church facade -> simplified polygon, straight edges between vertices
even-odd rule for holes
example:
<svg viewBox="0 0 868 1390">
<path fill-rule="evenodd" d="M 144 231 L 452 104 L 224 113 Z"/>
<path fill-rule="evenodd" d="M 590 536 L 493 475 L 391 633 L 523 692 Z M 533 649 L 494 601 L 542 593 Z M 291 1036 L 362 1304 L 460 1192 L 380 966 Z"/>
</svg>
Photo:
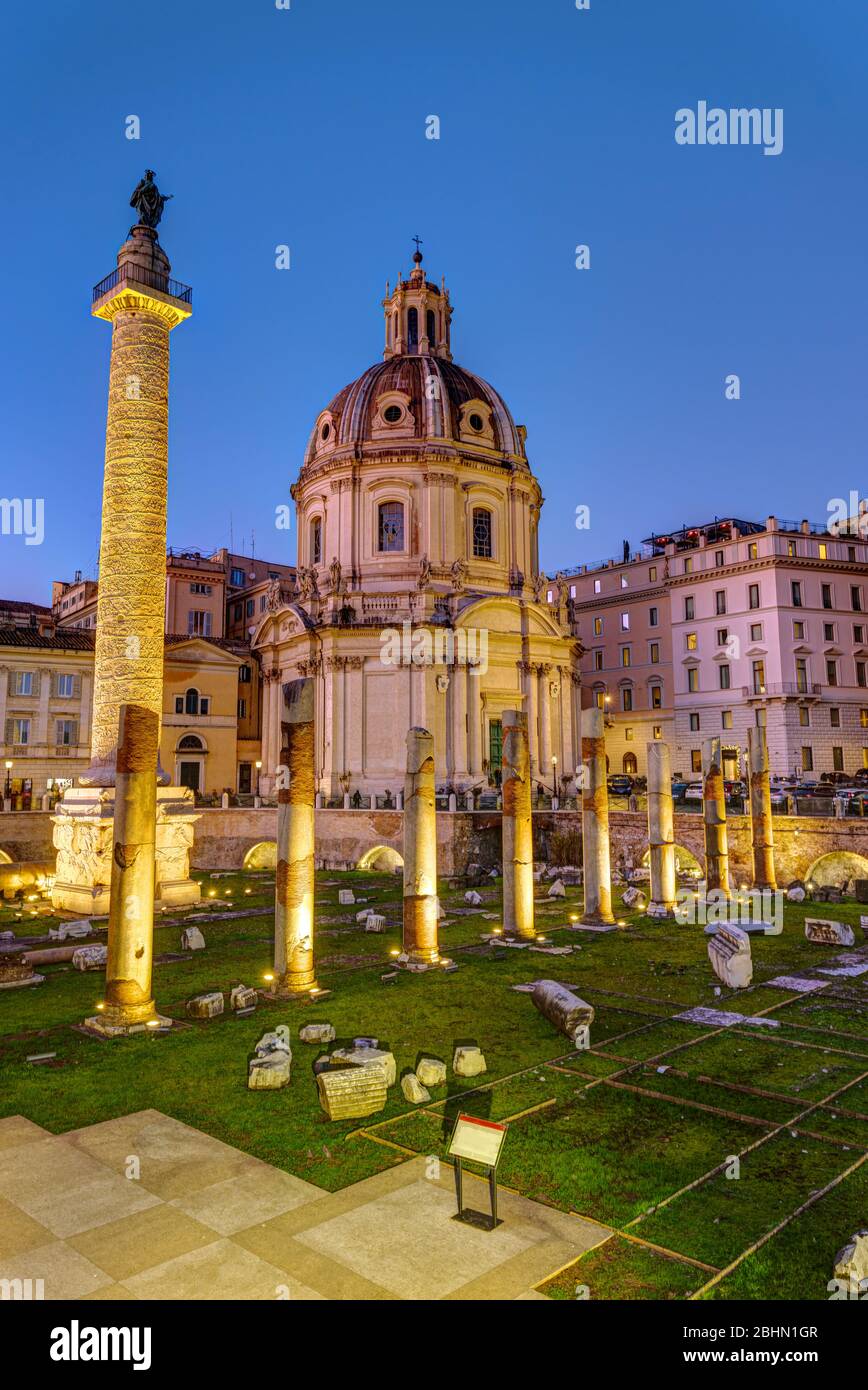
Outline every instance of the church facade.
<svg viewBox="0 0 868 1390">
<path fill-rule="evenodd" d="M 580 750 L 579 642 L 571 633 L 566 607 L 548 604 L 538 558 L 538 532 L 543 496 L 526 457 L 526 429 L 516 424 L 502 398 L 487 382 L 452 361 L 450 293 L 427 279 L 418 250 L 410 277 L 385 291 L 383 358 L 337 394 L 316 419 L 292 495 L 296 506 L 298 546 L 296 584 L 276 579 L 252 642 L 261 659 L 264 685 L 262 791 L 273 791 L 279 750 L 280 685 L 308 675 L 316 681 L 317 788 L 324 799 L 397 792 L 403 785 L 406 731 L 416 724 L 434 735 L 437 787 L 460 794 L 499 785 L 503 710 L 521 708 L 528 716 L 533 778 L 549 792 L 571 790 Z"/>
</svg>

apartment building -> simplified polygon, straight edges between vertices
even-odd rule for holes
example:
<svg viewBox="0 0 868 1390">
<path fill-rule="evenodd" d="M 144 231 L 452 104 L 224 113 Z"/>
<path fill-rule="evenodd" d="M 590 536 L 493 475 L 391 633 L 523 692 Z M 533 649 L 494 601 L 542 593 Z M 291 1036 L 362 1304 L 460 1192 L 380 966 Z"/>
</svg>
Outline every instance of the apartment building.
<svg viewBox="0 0 868 1390">
<path fill-rule="evenodd" d="M 608 711 L 610 770 L 645 771 L 645 742 L 658 735 L 671 743 L 674 769 L 686 775 L 700 771 L 702 742 L 713 735 L 722 739 L 726 775 L 735 776 L 744 771 L 749 726 L 765 724 L 773 773 L 810 776 L 838 770 L 852 773 L 868 764 L 868 548 L 863 527 L 837 533 L 822 525 L 782 521 L 770 515 L 763 523 L 729 518 L 648 537 L 637 555 L 566 574 L 575 633 L 583 642 L 582 679 L 592 698 Z"/>
</svg>

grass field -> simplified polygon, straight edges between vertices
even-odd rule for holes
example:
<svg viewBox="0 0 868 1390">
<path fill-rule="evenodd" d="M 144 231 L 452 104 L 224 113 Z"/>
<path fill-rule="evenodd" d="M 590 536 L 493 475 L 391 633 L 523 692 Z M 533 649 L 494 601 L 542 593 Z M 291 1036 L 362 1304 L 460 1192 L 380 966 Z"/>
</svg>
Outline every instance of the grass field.
<svg viewBox="0 0 868 1390">
<path fill-rule="evenodd" d="M 868 954 L 856 904 L 832 907 L 787 906 L 783 936 L 753 938 L 754 985 L 736 995 L 720 986 L 709 965 L 702 928 L 656 923 L 624 911 L 625 929 L 603 935 L 568 930 L 581 905 L 580 890 L 569 889 L 566 903 L 548 903 L 541 888 L 537 922 L 556 944 L 575 948 L 568 957 L 511 949 L 493 954 L 480 938 L 499 922 L 500 885 L 484 888 L 482 907 L 469 911 L 459 890 L 445 891 L 441 947 L 460 967 L 455 973 L 403 974 L 390 986 L 380 980 L 400 939 L 400 878 L 325 872 L 318 877 L 316 939 L 319 983 L 333 994 L 316 1005 L 260 1004 L 254 1016 L 184 1024 L 169 1035 L 104 1042 L 76 1030 L 100 996 L 102 976 L 49 965 L 42 987 L 0 993 L 0 1115 L 21 1114 L 57 1133 L 152 1106 L 332 1192 L 419 1153 L 445 1158 L 445 1142 L 459 1109 L 511 1123 L 498 1175 L 501 1183 L 541 1202 L 595 1219 L 612 1231 L 604 1242 L 542 1286 L 551 1298 L 658 1299 L 827 1299 L 835 1253 L 868 1219 Z M 247 1060 L 265 1028 L 323 1020 L 334 1023 L 339 1041 L 372 1034 L 395 1053 L 399 1076 L 424 1054 L 450 1061 L 456 1042 L 479 1042 L 489 1069 L 480 1081 L 450 1077 L 423 1108 L 411 1107 L 394 1086 L 385 1110 L 368 1121 L 329 1123 L 319 1107 L 311 1065 L 322 1049 L 294 1041 L 293 1082 L 284 1092 L 248 1092 Z M 272 878 L 239 874 L 202 878 L 204 907 L 218 897 L 246 915 L 201 923 L 208 949 L 154 967 L 159 1010 L 182 1022 L 187 998 L 202 989 L 261 984 L 271 964 L 271 920 Z M 571 983 L 596 1009 L 589 1051 L 575 1052 L 514 986 L 543 976 Z M 858 939 L 847 960 L 867 966 L 862 976 L 823 975 L 839 952 L 804 941 L 804 916 L 826 915 L 852 922 Z M 368 935 L 336 897 L 345 885 L 385 913 L 387 935 Z M 677 1020 L 676 1014 L 695 1005 L 772 1021 L 723 1027 Z M 23 936 L 55 923 L 24 908 L 0 907 L 0 928 Z M 827 983 L 807 994 L 768 985 L 775 976 L 803 974 Z M 181 927 L 157 924 L 156 953 L 177 953 Z M 53 1061 L 33 1066 L 27 1056 L 55 1051 Z"/>
</svg>

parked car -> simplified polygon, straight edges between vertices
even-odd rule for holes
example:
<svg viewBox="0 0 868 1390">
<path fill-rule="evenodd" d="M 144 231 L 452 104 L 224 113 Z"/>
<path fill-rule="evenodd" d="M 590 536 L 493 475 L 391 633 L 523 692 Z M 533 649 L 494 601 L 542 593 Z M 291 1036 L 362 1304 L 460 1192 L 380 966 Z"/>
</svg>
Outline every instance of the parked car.
<svg viewBox="0 0 868 1390">
<path fill-rule="evenodd" d="M 673 776 L 671 790 L 673 799 L 677 801 L 683 801 L 686 790 L 689 784 L 684 778 Z"/>
<path fill-rule="evenodd" d="M 841 771 L 834 771 L 832 772 L 822 772 L 820 779 L 821 784 L 832 784 L 835 786 L 849 786 L 853 785 L 854 780 L 851 775 Z"/>
<path fill-rule="evenodd" d="M 868 768 L 863 768 L 858 770 L 857 770 L 853 777 L 853 785 L 856 787 L 868 787 Z"/>
<path fill-rule="evenodd" d="M 703 785 L 701 781 L 696 781 L 688 784 L 685 790 L 683 799 L 686 801 L 702 801 L 703 797 Z"/>
<path fill-rule="evenodd" d="M 632 780 L 630 776 L 626 774 L 611 774 L 607 780 L 607 787 L 610 795 L 623 796 L 628 796 L 632 789 Z"/>
<path fill-rule="evenodd" d="M 743 801 L 746 795 L 746 788 L 744 783 L 740 780 L 728 780 L 724 782 L 725 797 L 728 802 L 735 801 Z"/>
</svg>

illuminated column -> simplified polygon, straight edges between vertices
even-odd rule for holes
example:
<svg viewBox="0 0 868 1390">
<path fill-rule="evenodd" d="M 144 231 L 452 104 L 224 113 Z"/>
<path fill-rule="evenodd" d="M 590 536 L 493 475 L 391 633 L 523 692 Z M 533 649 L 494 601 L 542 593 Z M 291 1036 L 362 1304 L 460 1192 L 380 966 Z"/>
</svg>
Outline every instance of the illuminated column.
<svg viewBox="0 0 868 1390">
<path fill-rule="evenodd" d="M 550 683 L 549 677 L 551 668 L 548 664 L 543 664 L 539 668 L 540 751 L 540 763 L 539 772 L 541 779 L 545 782 L 552 771 L 551 758 L 551 706 Z"/>
<path fill-rule="evenodd" d="M 582 710 L 582 823 L 584 902 L 583 923 L 608 925 L 614 922 L 611 903 L 611 873 L 610 866 L 607 780 L 603 710 L 595 706 Z"/>
<path fill-rule="evenodd" d="M 86 1020 L 88 1026 L 114 1037 L 164 1022 L 156 1012 L 152 990 L 157 768 L 160 718 L 154 711 L 134 705 L 121 705 L 117 743 L 111 893 L 108 928 L 105 998 L 101 1013 Z"/>
<path fill-rule="evenodd" d="M 275 946 L 273 996 L 280 998 L 297 997 L 316 989 L 313 949 L 314 913 L 314 821 L 315 784 L 314 761 L 315 683 L 310 677 L 287 683 L 282 690 L 281 711 L 285 737 L 280 751 L 277 779 L 278 806 L 277 829 L 277 861 L 275 891 Z"/>
<path fill-rule="evenodd" d="M 526 715 L 521 711 L 507 710 L 503 712 L 502 785 L 503 802 L 502 823 L 503 927 L 506 933 L 522 938 L 534 939 L 533 850 L 530 774 Z"/>
<path fill-rule="evenodd" d="M 706 739 L 703 746 L 703 772 L 704 776 L 703 799 L 705 843 L 705 863 L 706 892 L 720 889 L 728 898 L 730 894 L 725 794 L 721 755 L 721 738 Z"/>
<path fill-rule="evenodd" d="M 765 729 L 758 726 L 748 728 L 748 750 L 751 826 L 753 857 L 753 887 L 760 889 L 767 888 L 773 890 L 777 887 L 775 869 L 768 752 Z"/>
<path fill-rule="evenodd" d="M 481 723 L 482 714 L 481 679 L 478 663 L 471 660 L 468 664 L 467 705 L 469 740 L 469 773 L 477 778 L 481 775 L 483 761 Z"/>
<path fill-rule="evenodd" d="M 661 917 L 672 915 L 676 899 L 676 882 L 673 805 L 669 745 L 659 740 L 647 743 L 647 795 L 650 865 L 650 887 L 649 914 Z"/>
<path fill-rule="evenodd" d="M 438 930 L 435 777 L 433 736 L 425 729 L 414 727 L 408 731 L 403 820 L 403 949 L 412 962 L 432 964 L 439 960 Z"/>
<path fill-rule="evenodd" d="M 113 324 L 105 456 L 94 677 L 91 766 L 82 782 L 89 786 L 113 784 L 118 708 L 130 703 L 161 716 L 163 675 L 168 428 L 169 332 L 190 315 L 189 291 L 169 279 L 171 266 L 152 227 L 136 225 L 119 253 L 117 271 L 95 289 L 92 314 Z"/>
<path fill-rule="evenodd" d="M 452 749 L 453 753 L 452 776 L 454 782 L 467 776 L 467 688 L 468 674 L 465 664 L 454 663 L 450 672 L 450 686 L 452 701 Z"/>
</svg>

